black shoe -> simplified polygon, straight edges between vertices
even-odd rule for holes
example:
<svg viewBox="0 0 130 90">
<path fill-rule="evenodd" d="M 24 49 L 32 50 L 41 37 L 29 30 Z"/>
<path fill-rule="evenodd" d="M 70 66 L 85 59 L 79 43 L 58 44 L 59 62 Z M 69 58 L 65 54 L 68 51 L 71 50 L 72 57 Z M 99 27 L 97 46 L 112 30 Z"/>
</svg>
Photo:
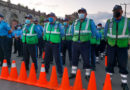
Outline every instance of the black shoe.
<svg viewBox="0 0 130 90">
<path fill-rule="evenodd" d="M 85 76 L 85 78 L 88 82 L 90 78 L 90 76 Z"/>
<path fill-rule="evenodd" d="M 2 67 L 2 63 L 0 63 L 0 67 Z"/>
<path fill-rule="evenodd" d="M 72 79 L 76 77 L 76 74 L 70 74 L 69 80 L 70 79 Z"/>
<path fill-rule="evenodd" d="M 96 71 L 96 67 L 92 67 L 92 69 L 91 67 L 92 71 Z"/>
<path fill-rule="evenodd" d="M 8 64 L 8 68 L 12 67 L 11 66 L 11 64 Z"/>
<path fill-rule="evenodd" d="M 101 60 L 105 60 L 105 57 L 101 57 Z"/>
<path fill-rule="evenodd" d="M 16 52 L 13 52 L 13 54 L 16 54 Z"/>
<path fill-rule="evenodd" d="M 123 89 L 124 90 L 129 90 L 128 85 L 123 83 L 122 82 L 121 86 Z"/>
<path fill-rule="evenodd" d="M 29 68 L 26 68 L 27 71 L 29 71 Z"/>
<path fill-rule="evenodd" d="M 96 64 L 100 64 L 99 60 L 98 62 L 97 60 Z"/>
<path fill-rule="evenodd" d="M 48 74 L 50 72 L 47 70 L 44 71 Z"/>
<path fill-rule="evenodd" d="M 43 63 L 45 63 L 44 59 L 41 63 L 45 64 Z"/>
</svg>

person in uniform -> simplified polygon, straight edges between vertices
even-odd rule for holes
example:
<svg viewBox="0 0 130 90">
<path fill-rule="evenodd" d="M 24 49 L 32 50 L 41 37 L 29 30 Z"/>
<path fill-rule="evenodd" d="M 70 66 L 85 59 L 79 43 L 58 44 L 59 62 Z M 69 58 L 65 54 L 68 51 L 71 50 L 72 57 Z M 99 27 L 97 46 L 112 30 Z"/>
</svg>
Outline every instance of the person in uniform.
<svg viewBox="0 0 130 90">
<path fill-rule="evenodd" d="M 8 67 L 12 66 L 11 65 L 11 58 L 12 50 L 13 40 L 13 36 L 11 32 L 10 35 L 8 32 L 7 39 L 7 43 L 8 47 L 6 49 L 7 55 Z M 13 20 L 11 23 L 12 32 L 14 31 L 15 27 L 18 23 L 18 21 L 17 20 Z"/>
<path fill-rule="evenodd" d="M 127 67 L 128 69 L 127 63 L 128 65 L 128 44 L 130 32 L 130 19 L 129 19 L 126 17 L 122 16 L 123 12 L 122 7 L 119 5 L 115 5 L 113 9 L 113 17 L 112 19 L 108 19 L 106 24 L 105 27 L 104 35 L 106 40 L 107 40 L 107 58 L 108 58 L 107 62 L 108 66 L 106 68 L 106 72 L 110 74 L 112 79 L 112 74 L 114 73 L 114 69 L 115 63 L 116 62 L 118 63 L 119 71 L 119 72 L 121 76 L 121 83 L 122 83 L 121 85 L 123 89 L 124 90 L 129 90 L 127 83 L 128 72 Z"/>
<path fill-rule="evenodd" d="M 96 36 L 91 35 L 90 41 L 91 47 L 91 52 L 90 50 L 91 54 L 91 59 L 90 57 L 91 64 L 91 69 L 95 71 L 96 69 L 96 63 L 99 63 L 97 62 L 96 53 L 96 49 L 98 45 L 99 47 L 100 43 L 100 39 L 97 40 Z M 99 30 L 97 29 L 98 34 L 99 32 Z"/>
<path fill-rule="evenodd" d="M 19 24 L 15 27 L 17 27 L 17 30 L 13 31 L 13 35 L 12 33 L 13 36 L 16 40 L 16 46 L 18 50 L 18 56 L 16 57 L 22 57 L 23 55 L 23 50 L 22 39 L 21 41 L 22 37 L 22 26 L 23 25 Z"/>
<path fill-rule="evenodd" d="M 65 65 L 66 57 L 66 51 L 68 50 L 69 57 L 70 67 L 72 64 L 72 38 L 71 25 L 69 25 L 69 19 L 65 18 L 63 21 L 64 29 L 65 34 L 63 38 L 62 36 L 62 47 L 61 45 L 62 50 L 62 54 L 63 56 L 62 57 L 63 61 L 63 65 Z"/>
<path fill-rule="evenodd" d="M 63 66 L 61 57 L 60 52 L 61 52 L 60 48 L 61 50 L 60 46 L 61 48 L 60 44 L 61 46 L 60 42 L 61 44 L 61 39 L 64 35 L 64 30 L 61 23 L 56 20 L 56 15 L 54 13 L 50 13 L 48 16 L 48 18 L 49 22 L 45 24 L 44 31 L 44 39 L 46 40 L 45 49 L 45 60 L 44 58 L 45 62 L 45 67 L 47 74 L 49 71 L 50 63 L 52 60 L 50 59 L 54 59 L 51 57 L 54 56 L 56 64 L 58 75 L 60 77 L 62 77 L 63 71 Z"/>
<path fill-rule="evenodd" d="M 42 63 L 45 63 L 44 56 L 45 58 L 45 45 L 46 41 L 44 37 L 44 31 L 43 34 L 43 46 L 42 44 L 43 48 L 43 52 L 42 59 L 43 59 Z M 43 22 L 42 27 L 43 25 L 43 29 L 48 22 L 49 22 L 48 19 L 44 19 Z M 51 64 L 53 64 L 53 57 L 54 56 L 50 55 L 52 59 L 51 60 Z"/>
<path fill-rule="evenodd" d="M 7 59 L 7 63 L 10 68 L 11 64 L 10 59 L 8 59 L 7 50 L 8 44 L 7 40 L 9 39 L 7 38 L 8 34 L 11 34 L 12 32 L 10 25 L 4 21 L 4 17 L 1 13 L 0 16 L 0 65 L 1 67 L 3 63 L 3 59 Z"/>
<path fill-rule="evenodd" d="M 97 26 L 97 28 L 101 34 L 102 36 L 99 47 L 100 51 L 100 56 L 102 61 L 104 59 L 106 46 L 106 41 L 104 39 L 104 28 L 103 28 L 101 23 L 100 22 Z"/>
<path fill-rule="evenodd" d="M 11 27 L 14 32 L 17 30 L 18 21 L 14 19 L 11 24 Z M 16 54 L 18 50 L 17 45 L 16 39 L 14 37 L 13 41 L 13 45 L 14 49 L 13 54 Z"/>
<path fill-rule="evenodd" d="M 85 73 L 85 79 L 89 80 L 91 67 L 90 60 L 90 53 L 91 49 L 90 51 L 91 47 L 90 41 L 91 33 L 94 37 L 95 35 L 98 40 L 100 37 L 99 33 L 95 32 L 98 30 L 96 30 L 96 26 L 93 20 L 88 18 L 86 18 L 87 14 L 87 13 L 86 9 L 82 8 L 78 10 L 78 13 L 79 19 L 76 20 L 73 24 L 71 28 L 72 30 L 72 36 L 73 34 L 72 42 L 73 40 L 72 47 L 72 71 L 70 77 L 69 77 L 70 79 L 75 77 L 76 75 L 77 70 L 78 66 L 78 64 L 80 53 L 83 59 L 83 68 L 84 68 L 86 72 Z"/>
<path fill-rule="evenodd" d="M 42 52 L 45 50 L 43 50 L 44 48 L 43 47 L 44 43 L 43 42 L 43 38 L 41 34 L 41 37 L 38 33 L 38 49 L 39 53 L 37 54 L 39 54 L 39 58 L 43 57 L 42 56 Z M 35 17 L 34 22 L 37 28 L 39 28 L 43 34 L 43 28 L 38 22 L 38 18 L 37 20 Z"/>
<path fill-rule="evenodd" d="M 23 30 L 22 38 L 23 48 L 23 60 L 25 61 L 26 69 L 29 70 L 29 59 L 31 55 L 32 60 L 35 65 L 36 72 L 38 68 L 37 57 L 37 50 L 38 38 L 38 34 L 41 34 L 42 36 L 42 33 L 39 28 L 38 29 L 34 23 L 33 24 L 33 19 L 32 15 L 28 14 L 30 15 L 28 15 L 24 18 L 27 19 L 25 21 L 25 25 L 24 25 L 22 30 Z"/>
<path fill-rule="evenodd" d="M 96 54 L 96 63 L 99 64 L 100 64 L 99 60 L 103 60 L 105 49 L 106 43 L 105 45 L 104 34 L 104 28 L 103 28 L 101 23 L 100 22 L 97 26 L 97 29 L 98 31 L 102 36 L 101 40 L 98 40 L 98 44 L 96 46 L 96 50 L 95 48 Z"/>
</svg>

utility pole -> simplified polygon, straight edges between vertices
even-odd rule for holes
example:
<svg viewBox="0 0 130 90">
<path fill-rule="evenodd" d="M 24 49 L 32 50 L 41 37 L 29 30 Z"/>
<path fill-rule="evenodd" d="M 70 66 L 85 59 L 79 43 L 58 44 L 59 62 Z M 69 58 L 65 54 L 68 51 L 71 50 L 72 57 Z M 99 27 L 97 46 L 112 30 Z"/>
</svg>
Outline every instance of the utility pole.
<svg viewBox="0 0 130 90">
<path fill-rule="evenodd" d="M 120 4 L 120 5 L 124 5 L 125 7 L 125 18 L 127 14 L 127 6 L 130 5 L 130 3 L 126 4 L 125 2 L 124 4 Z"/>
</svg>

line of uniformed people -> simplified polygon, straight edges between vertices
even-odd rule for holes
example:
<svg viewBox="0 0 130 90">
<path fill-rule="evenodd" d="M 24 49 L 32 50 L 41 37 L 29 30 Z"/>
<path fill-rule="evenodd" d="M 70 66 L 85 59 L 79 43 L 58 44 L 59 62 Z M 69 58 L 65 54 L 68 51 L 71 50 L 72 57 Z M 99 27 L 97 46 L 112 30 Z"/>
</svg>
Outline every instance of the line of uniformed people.
<svg viewBox="0 0 130 90">
<path fill-rule="evenodd" d="M 69 21 L 67 18 L 63 20 L 63 26 L 60 22 L 56 21 L 56 16 L 54 15 L 56 14 L 52 13 L 47 16 L 49 17 L 48 19 L 50 23 L 45 23 L 44 30 L 40 24 L 38 24 L 38 20 L 37 19 L 33 20 L 33 18 L 31 15 L 27 15 L 25 18 L 25 23 L 23 26 L 17 23 L 15 26 L 15 29 L 11 32 L 13 33 L 7 34 L 8 45 L 11 46 L 7 48 L 7 52 L 8 57 L 7 59 L 9 63 L 8 64 L 9 68 L 11 64 L 10 63 L 12 48 L 12 37 L 16 38 L 15 39 L 16 45 L 18 52 L 18 56 L 23 56 L 23 60 L 25 60 L 26 65 L 26 69 L 29 70 L 29 57 L 31 56 L 34 63 L 35 63 L 36 71 L 38 67 L 37 60 L 38 56 L 37 51 L 37 46 L 39 46 L 40 55 L 39 53 L 39 55 L 40 57 L 43 51 L 42 49 L 44 49 L 43 44 L 43 39 L 45 40 L 46 40 L 46 44 L 50 44 L 48 45 L 45 45 L 45 50 L 46 54 L 45 56 L 46 72 L 48 72 L 49 66 L 49 62 L 52 61 L 53 61 L 53 53 L 57 64 L 57 69 L 59 73 L 59 76 L 62 76 L 62 63 L 65 64 L 66 54 L 66 50 L 68 50 L 69 54 L 70 67 L 71 66 L 72 66 L 73 62 L 76 64 L 74 61 L 72 61 L 72 39 L 74 34 L 74 30 L 73 30 L 71 25 L 69 25 Z M 49 28 L 48 24 L 50 24 L 51 29 L 57 30 L 55 29 L 59 27 L 60 31 L 60 35 L 58 36 L 59 33 L 55 32 L 57 31 L 51 32 L 50 31 L 48 36 L 47 33 L 49 33 L 45 30 Z M 54 45 L 52 46 L 54 49 L 51 50 L 52 52 L 49 51 L 48 47 L 50 45 Z M 81 8 L 81 12 L 85 12 L 86 14 L 86 10 L 84 9 L 82 10 Z M 93 26 L 95 30 L 97 30 L 96 29 L 93 22 Z M 89 23 L 85 24 L 83 25 L 89 25 L 87 24 Z M 54 37 L 53 35 L 50 35 L 54 33 Z M 88 28 L 88 26 L 84 28 Z M 85 56 L 84 58 L 87 56 L 85 55 L 83 56 Z M 61 58 L 63 59 L 61 62 Z M 78 62 L 78 58 L 76 58 L 77 60 Z M 86 18 L 84 19 L 88 20 Z M 55 21 L 56 22 L 56 26 L 55 23 Z M 80 43 L 80 41 L 77 42 Z M 51 37 L 53 36 L 54 38 Z M 48 54 L 49 56 L 47 57 Z M 83 16 L 85 17 L 87 16 Z M 52 26 L 51 24 L 52 22 Z M 52 27 L 53 25 L 53 29 Z M 43 33 L 44 35 L 42 35 Z M 47 53 L 49 52 L 49 54 Z M 54 17 L 54 20 L 53 19 Z M 54 22 L 54 25 L 53 23 Z M 77 36 L 76 37 L 77 39 Z M 49 60 L 50 59 L 52 60 Z M 43 36 L 43 38 L 42 37 Z"/>
<path fill-rule="evenodd" d="M 101 24 L 98 24 L 97 27 L 92 19 L 87 18 L 87 13 L 86 9 L 82 8 L 78 10 L 78 19 L 74 21 L 72 25 L 69 24 L 69 19 L 65 18 L 62 25 L 62 23 L 58 21 L 56 16 L 53 12 L 48 15 L 48 20 L 44 25 L 44 29 L 39 23 L 38 25 L 38 20 L 33 20 L 33 19 L 32 15 L 27 15 L 25 18 L 25 23 L 21 29 L 21 25 L 17 25 L 17 29 L 16 32 L 12 32 L 12 31 L 9 25 L 3 20 L 4 18 L 1 14 L 0 17 L 0 57 L 1 65 L 3 60 L 3 59 L 7 59 L 8 63 L 8 65 L 10 65 L 10 61 L 7 56 L 8 56 L 7 51 L 5 47 L 6 44 L 7 46 L 7 42 L 3 42 L 8 39 L 7 38 L 8 34 L 12 34 L 19 43 L 19 45 L 23 45 L 19 48 L 22 48 L 23 52 L 24 53 L 19 52 L 20 54 L 19 55 L 23 54 L 23 61 L 24 59 L 26 65 L 26 69 L 29 70 L 29 69 L 30 55 L 34 63 L 37 72 L 38 66 L 37 60 L 38 58 L 38 46 L 39 48 L 39 56 L 41 57 L 43 51 L 45 51 L 45 68 L 47 73 L 49 73 L 49 68 L 54 56 L 54 58 L 56 65 L 59 78 L 60 77 L 62 77 L 63 71 L 63 67 L 66 63 L 66 51 L 68 50 L 70 66 L 72 67 L 71 73 L 69 79 L 75 78 L 78 67 L 79 59 L 80 54 L 83 60 L 83 68 L 85 71 L 85 79 L 89 80 L 90 76 L 91 69 L 96 71 L 96 59 L 98 63 L 99 57 L 99 50 L 101 54 L 101 58 L 102 58 L 105 51 L 106 44 L 106 40 L 108 42 L 107 45 L 108 65 L 106 69 L 107 73 L 111 74 L 111 76 L 114 71 L 114 68 L 115 62 L 118 63 L 122 79 L 122 84 L 123 90 L 129 90 L 127 83 L 127 78 L 128 70 L 127 72 L 128 51 L 127 53 L 128 47 L 128 41 L 130 26 L 130 20 L 127 18 L 122 16 L 122 11 L 123 13 L 121 6 L 117 5 L 116 5 L 113 10 L 113 15 L 114 13 L 113 19 L 108 20 L 105 27 L 105 33 L 104 30 Z M 45 44 L 44 46 L 44 42 L 45 40 Z"/>
<path fill-rule="evenodd" d="M 58 20 L 57 22 L 56 17 L 54 13 L 50 13 L 48 16 L 48 18 L 49 22 L 45 24 L 43 32 L 44 32 L 43 38 L 46 40 L 45 49 L 45 68 L 47 73 L 49 72 L 50 62 L 53 58 L 54 56 L 55 60 L 58 74 L 59 77 L 62 77 L 63 69 L 63 64 L 65 64 L 65 53 L 68 48 L 69 53 L 70 52 L 73 52 L 69 54 L 70 64 L 72 67 L 72 69 L 70 77 L 69 76 L 70 79 L 75 77 L 76 76 L 76 72 L 78 67 L 79 57 L 81 54 L 83 61 L 83 67 L 85 70 L 85 77 L 88 81 L 89 80 L 91 69 L 96 70 L 91 66 L 95 67 L 95 64 L 92 62 L 95 62 L 95 44 L 100 44 L 100 41 L 98 41 L 101 39 L 101 44 L 100 47 L 101 56 L 102 58 L 105 48 L 105 42 L 103 38 L 102 39 L 101 38 L 101 35 L 106 37 L 106 32 L 107 34 L 107 39 L 106 41 L 108 42 L 107 49 L 108 60 L 107 73 L 113 72 L 113 68 L 115 63 L 115 59 L 118 62 L 121 75 L 122 79 L 122 84 L 123 90 L 129 90 L 127 83 L 127 73 L 128 75 L 127 67 L 128 55 L 128 51 L 126 54 L 128 44 L 128 40 L 129 32 L 128 34 L 129 28 L 129 19 L 123 17 L 121 13 L 122 12 L 122 8 L 119 8 L 122 6 L 116 5 L 113 10 L 113 14 L 114 14 L 113 18 L 119 22 L 121 27 L 124 23 L 124 28 L 120 27 L 120 28 L 114 26 L 116 25 L 114 21 L 109 21 L 113 23 L 112 26 L 110 23 L 110 31 L 106 29 L 108 24 L 108 21 L 105 27 L 105 34 L 102 30 L 101 24 L 99 24 L 100 28 L 98 26 L 99 31 L 97 30 L 93 20 L 88 18 L 86 18 L 87 14 L 86 10 L 83 8 L 81 8 L 78 12 L 79 19 L 78 19 L 75 21 L 73 23 L 71 27 L 69 27 L 68 21 L 67 19 L 63 20 L 63 23 L 64 27 Z M 119 53 L 122 52 L 124 54 L 123 56 Z M 125 61 L 126 62 L 122 61 L 124 57 Z M 116 38 L 115 38 L 114 34 L 116 34 Z M 118 46 L 117 47 L 115 43 L 117 43 Z M 123 64 L 121 66 L 121 62 L 125 64 Z M 118 31 L 119 29 L 119 33 L 117 33 Z M 112 60 L 112 56 L 114 57 Z M 70 47 L 67 46 L 70 45 Z M 119 19 L 120 21 L 117 20 Z M 119 39 L 118 37 L 119 34 Z M 67 38 L 68 36 L 68 40 Z M 113 51 L 114 49 L 114 53 Z"/>
<path fill-rule="evenodd" d="M 61 23 L 56 20 L 56 17 L 54 13 L 50 13 L 48 16 L 48 18 L 49 22 L 45 24 L 44 31 L 44 40 L 46 40 L 45 49 L 45 64 L 46 72 L 48 73 L 50 65 L 51 58 L 52 59 L 54 59 L 50 56 L 54 56 L 56 63 L 58 74 L 59 77 L 61 77 L 63 72 L 63 65 L 65 65 L 66 53 L 67 49 L 68 50 L 69 56 L 69 60 L 70 64 L 72 67 L 72 72 L 70 76 L 70 78 L 74 78 L 75 77 L 78 64 L 80 53 L 82 57 L 84 62 L 83 65 L 83 67 L 86 71 L 86 79 L 90 77 L 90 71 L 91 67 L 90 60 L 91 59 L 90 56 L 91 55 L 90 52 L 91 49 L 90 40 L 91 37 L 95 37 L 96 39 L 100 39 L 101 35 L 97 32 L 96 27 L 92 19 L 90 19 L 86 18 L 87 14 L 86 10 L 83 8 L 82 8 L 78 11 L 79 15 L 79 19 L 71 25 L 69 25 L 69 21 L 66 17 L 63 21 L 63 25 L 62 27 Z"/>
</svg>

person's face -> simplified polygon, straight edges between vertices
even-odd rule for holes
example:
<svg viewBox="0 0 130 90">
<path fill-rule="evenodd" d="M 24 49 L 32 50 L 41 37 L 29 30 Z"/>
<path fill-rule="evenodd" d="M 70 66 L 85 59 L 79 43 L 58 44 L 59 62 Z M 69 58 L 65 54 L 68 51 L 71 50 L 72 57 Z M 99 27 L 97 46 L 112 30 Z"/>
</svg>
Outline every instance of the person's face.
<svg viewBox="0 0 130 90">
<path fill-rule="evenodd" d="M 33 23 L 38 24 L 38 22 L 35 22 Z"/>
<path fill-rule="evenodd" d="M 27 18 L 26 17 L 25 23 L 27 24 L 31 24 L 33 21 L 33 19 Z"/>
<path fill-rule="evenodd" d="M 116 19 L 120 19 L 122 17 L 123 11 L 121 10 L 115 10 L 114 12 L 113 10 L 113 15 Z"/>
<path fill-rule="evenodd" d="M 13 21 L 12 21 L 12 26 L 11 24 L 12 28 L 13 30 L 14 28 L 18 23 L 19 22 Z"/>
<path fill-rule="evenodd" d="M 0 21 L 4 20 L 2 19 L 4 18 L 0 17 Z"/>
<path fill-rule="evenodd" d="M 16 28 L 20 30 L 21 28 L 21 26 L 19 26 Z"/>
<path fill-rule="evenodd" d="M 85 19 L 87 15 L 88 14 L 82 11 L 81 11 L 78 13 L 79 19 Z"/>
<path fill-rule="evenodd" d="M 52 19 L 53 17 L 54 23 L 56 21 L 56 17 L 53 16 Z"/>
<path fill-rule="evenodd" d="M 56 21 L 56 17 L 54 16 L 49 16 L 48 19 L 50 23 L 52 23 Z"/>
<path fill-rule="evenodd" d="M 97 28 L 100 29 L 102 28 L 102 25 L 98 25 Z"/>
<path fill-rule="evenodd" d="M 69 21 L 65 21 L 63 22 L 64 26 L 67 26 L 69 23 Z"/>
</svg>

